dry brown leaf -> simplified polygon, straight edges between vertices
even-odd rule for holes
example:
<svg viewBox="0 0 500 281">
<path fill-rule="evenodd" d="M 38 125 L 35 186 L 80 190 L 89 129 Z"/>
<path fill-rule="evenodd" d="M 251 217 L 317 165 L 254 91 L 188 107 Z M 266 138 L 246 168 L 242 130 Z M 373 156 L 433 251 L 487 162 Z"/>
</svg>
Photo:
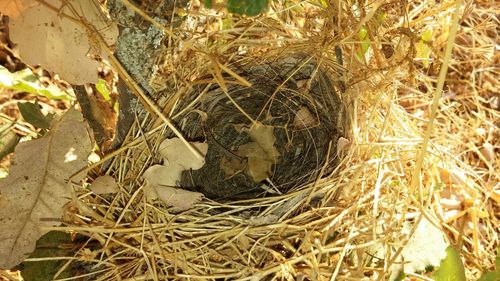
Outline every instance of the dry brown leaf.
<svg viewBox="0 0 500 281">
<path fill-rule="evenodd" d="M 248 161 L 247 166 L 246 173 L 251 176 L 254 182 L 260 182 L 271 176 L 272 172 L 272 166 L 274 163 L 272 159 L 269 159 L 267 154 L 256 142 L 253 142 L 240 146 L 236 154 L 243 157 L 247 157 Z"/>
<path fill-rule="evenodd" d="M 348 148 L 351 144 L 350 140 L 346 139 L 348 138 L 340 137 L 337 142 L 337 155 L 342 155 Z"/>
<path fill-rule="evenodd" d="M 84 249 L 78 252 L 79 256 L 78 260 L 80 261 L 93 262 L 99 253 L 99 251 L 93 251 L 87 248 Z"/>
<path fill-rule="evenodd" d="M 200 202 L 203 196 L 201 193 L 184 190 L 177 188 L 175 188 L 176 184 L 180 179 L 183 169 L 181 166 L 177 165 L 172 166 L 154 165 L 146 170 L 143 176 L 147 180 L 147 184 L 144 190 L 146 197 L 150 200 L 159 199 L 163 201 L 168 205 L 174 207 L 180 211 L 186 210 L 192 207 L 196 203 Z"/>
<path fill-rule="evenodd" d="M 185 168 L 184 170 L 192 169 L 195 170 L 199 169 L 205 164 L 204 159 L 200 161 L 200 159 L 193 153 L 189 149 L 179 138 L 165 139 L 160 145 L 159 152 L 166 161 L 172 165 L 178 165 Z M 206 155 L 208 148 L 208 143 L 198 143 L 191 143 L 200 153 L 202 155 Z"/>
<path fill-rule="evenodd" d="M 489 142 L 485 142 L 480 150 L 481 153 L 484 157 L 485 161 L 487 161 L 487 164 L 490 165 L 492 164 L 495 158 L 495 150 L 494 146 L 490 143 Z"/>
<path fill-rule="evenodd" d="M 0 0 L 0 10 L 3 14 L 8 15 L 11 17 L 16 17 L 20 15 L 23 9 L 23 6 L 22 1 L 24 0 Z"/>
<path fill-rule="evenodd" d="M 50 131 L 42 138 L 27 142 L 20 143 L 16 149 L 9 176 L 0 181 L 0 224 L 2 228 L 0 235 L 0 268 L 11 268 L 18 264 L 30 253 L 34 250 L 37 239 L 47 232 L 39 227 L 47 227 L 60 224 L 60 219 L 63 213 L 63 206 L 71 199 L 71 187 L 67 183 L 70 176 L 87 165 L 87 159 L 92 149 L 92 143 L 81 113 L 74 109 L 70 109 L 59 120 L 54 122 Z M 85 175 L 71 179 L 78 180 Z"/>
<path fill-rule="evenodd" d="M 169 205 L 175 207 L 177 211 L 183 211 L 192 208 L 194 204 L 201 202 L 202 198 L 203 198 L 203 194 L 196 192 L 185 190 L 179 188 L 167 187 L 160 187 L 156 188 L 156 192 L 159 199 L 160 199 Z"/>
<path fill-rule="evenodd" d="M 258 122 L 252 126 L 248 132 L 250 138 L 262 148 L 266 153 L 268 159 L 275 163 L 277 162 L 280 155 L 278 151 L 274 146 L 276 139 L 274 133 L 274 127 L 272 126 L 264 125 Z"/>
<path fill-rule="evenodd" d="M 223 157 L 220 162 L 220 166 L 224 173 L 226 178 L 229 178 L 241 172 L 245 169 L 246 165 L 245 161 L 241 160 L 237 158 L 231 158 Z"/>
<path fill-rule="evenodd" d="M 92 183 L 90 187 L 91 190 L 96 194 L 102 194 L 117 193 L 118 191 L 118 186 L 115 179 L 112 176 L 106 175 L 102 176 L 100 176 L 95 179 Z"/>
<path fill-rule="evenodd" d="M 50 8 L 36 0 L 18 0 L 16 4 L 6 5 L 12 0 L 1 0 L 0 8 L 2 13 L 10 16 L 10 34 L 12 41 L 18 45 L 20 55 L 27 64 L 34 65 L 40 64 L 45 68 L 60 74 L 62 78 L 73 84 L 96 83 L 98 62 L 87 57 L 89 50 L 97 55 L 106 56 L 95 37 L 101 34 L 109 46 L 116 41 L 118 33 L 117 25 L 107 22 L 101 14 L 96 2 L 91 0 L 44 0 L 55 9 Z M 89 31 L 90 25 L 100 33 Z M 70 18 L 85 22 L 83 24 L 75 21 Z"/>
<path fill-rule="evenodd" d="M 252 226 L 261 226 L 266 225 L 273 224 L 277 222 L 279 218 L 279 216 L 275 214 L 269 214 L 269 215 L 258 217 L 253 217 L 249 220 L 249 224 Z"/>
<path fill-rule="evenodd" d="M 148 181 L 148 183 L 155 187 L 162 186 L 175 187 L 180 179 L 183 168 L 177 165 L 172 165 L 174 166 L 168 165 L 167 166 L 161 165 L 153 165 L 148 168 L 143 174 L 144 178 Z"/>
<path fill-rule="evenodd" d="M 272 165 L 277 163 L 280 155 L 274 144 L 276 140 L 274 133 L 274 127 L 262 124 L 258 122 L 247 131 L 250 137 L 254 141 L 241 146 L 240 146 L 236 154 L 241 157 L 248 157 L 248 163 L 246 173 L 251 176 L 254 182 L 261 182 L 272 175 Z"/>
<path fill-rule="evenodd" d="M 174 207 L 180 211 L 191 208 L 194 204 L 201 201 L 203 194 L 176 188 L 177 184 L 180 180 L 183 171 L 191 169 L 196 170 L 201 168 L 205 163 L 204 159 L 199 158 L 191 152 L 187 146 L 178 138 L 165 139 L 160 145 L 159 152 L 167 163 L 164 165 L 153 165 L 146 170 L 143 175 L 147 182 L 144 191 L 148 200 L 152 200 L 159 198 L 167 204 Z M 207 143 L 191 143 L 202 155 L 206 155 L 208 148 Z"/>
</svg>

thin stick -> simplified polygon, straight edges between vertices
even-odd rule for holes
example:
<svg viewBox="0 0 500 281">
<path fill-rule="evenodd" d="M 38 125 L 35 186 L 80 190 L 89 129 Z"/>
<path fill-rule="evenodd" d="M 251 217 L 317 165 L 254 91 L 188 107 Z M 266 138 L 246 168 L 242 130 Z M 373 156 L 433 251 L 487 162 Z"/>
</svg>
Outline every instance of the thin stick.
<svg viewBox="0 0 500 281">
<path fill-rule="evenodd" d="M 441 99 L 443 86 L 446 80 L 446 76 L 458 28 L 459 13 L 463 0 L 457 0 L 456 6 L 448 39 L 446 46 L 445 53 L 441 69 L 440 70 L 439 77 L 435 91 L 430 116 L 428 121 L 428 125 L 414 170 L 410 185 L 411 189 L 415 190 L 418 185 L 419 191 L 419 199 L 422 203 L 423 197 L 423 193 L 421 185 L 419 183 L 421 176 L 423 162 L 426 154 L 430 139 L 434 126 L 434 121 L 436 117 L 440 99 Z"/>
</svg>

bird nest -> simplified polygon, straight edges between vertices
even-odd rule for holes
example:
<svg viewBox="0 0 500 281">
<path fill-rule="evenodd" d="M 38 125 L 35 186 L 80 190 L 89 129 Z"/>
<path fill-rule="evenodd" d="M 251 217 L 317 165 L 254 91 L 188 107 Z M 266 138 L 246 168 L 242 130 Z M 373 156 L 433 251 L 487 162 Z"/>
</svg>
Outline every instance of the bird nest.
<svg viewBox="0 0 500 281">
<path fill-rule="evenodd" d="M 188 140 L 196 140 L 208 143 L 208 151 L 206 155 L 206 164 L 200 169 L 183 172 L 181 187 L 198 191 L 215 200 L 244 199 L 256 198 L 268 195 L 279 195 L 295 190 L 333 170 L 338 160 L 336 147 L 339 138 L 344 135 L 345 130 L 343 122 L 345 111 L 335 84 L 335 73 L 328 73 L 317 65 L 315 61 L 304 55 L 290 55 L 270 62 L 260 63 L 255 59 L 245 65 L 233 67 L 249 84 L 234 83 L 228 84 L 226 89 L 217 84 L 213 85 L 206 84 L 198 85 L 180 103 L 181 112 L 177 113 L 178 125 Z"/>
<path fill-rule="evenodd" d="M 120 191 L 112 196 L 93 194 L 83 187 L 60 230 L 71 230 L 91 237 L 91 241 L 80 255 L 91 262 L 97 280 L 323 280 L 385 279 L 395 265 L 408 266 L 414 257 L 401 254 L 423 220 L 443 221 L 438 200 L 440 194 L 435 188 L 442 185 L 451 190 L 456 180 L 468 174 L 451 152 L 438 145 L 423 146 L 432 136 L 422 133 L 428 126 L 427 118 L 412 116 L 400 105 L 402 92 L 417 89 L 414 79 L 425 85 L 436 83 L 413 60 L 414 36 L 400 26 L 408 7 L 405 3 L 379 6 L 375 3 L 355 7 L 346 2 L 322 7 L 302 0 L 300 6 L 287 6 L 290 1 L 270 1 L 275 7 L 267 14 L 257 18 L 233 18 L 201 9 L 193 12 L 173 34 L 170 28 L 164 28 L 168 47 L 150 86 L 162 94 L 153 97 L 158 108 L 138 117 L 123 145 L 100 162 L 107 169 L 95 169 L 91 177 L 109 173 L 116 178 Z M 160 200 L 152 201 L 147 198 L 144 171 L 163 162 L 158 153 L 164 140 L 175 135 L 191 142 L 206 142 L 208 146 L 204 168 L 183 171 L 179 186 L 206 194 L 204 199 L 182 212 L 174 212 L 170 205 Z M 477 253 L 469 264 L 480 263 L 482 259 L 494 260 L 491 251 L 476 249 L 479 242 L 469 237 L 463 238 L 455 225 L 445 224 L 451 241 Z M 472 177 L 459 183 L 483 197 L 484 193 L 478 186 L 479 179 Z M 432 95 L 421 93 L 414 100 L 420 106 L 432 104 Z M 446 3 L 438 4 L 443 20 L 453 14 L 453 9 Z M 370 35 L 370 41 L 359 31 L 365 26 Z M 487 237 L 496 237 L 496 233 L 488 228 Z M 345 52 L 343 64 L 337 49 Z M 232 20 L 229 29 L 223 26 Z M 380 17 L 375 12 L 383 8 Z"/>
</svg>

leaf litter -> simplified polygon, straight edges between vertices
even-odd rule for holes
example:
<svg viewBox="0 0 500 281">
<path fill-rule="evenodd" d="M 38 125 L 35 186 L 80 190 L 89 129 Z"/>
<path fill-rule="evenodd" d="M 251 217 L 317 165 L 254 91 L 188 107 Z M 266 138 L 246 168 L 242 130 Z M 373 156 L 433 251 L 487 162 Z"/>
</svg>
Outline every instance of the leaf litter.
<svg viewBox="0 0 500 281">
<path fill-rule="evenodd" d="M 0 268 L 11 268 L 23 261 L 27 254 L 34 250 L 37 239 L 47 232 L 43 227 L 48 227 L 60 224 L 60 219 L 63 214 L 64 205 L 70 201 L 72 196 L 72 188 L 68 181 L 71 176 L 87 165 L 87 159 L 92 149 L 92 142 L 86 125 L 80 112 L 75 109 L 70 109 L 58 120 L 54 122 L 49 132 L 41 138 L 32 141 L 20 143 L 16 149 L 9 176 L 0 181 L 0 223 L 3 229 L 0 233 Z M 79 174 L 71 180 L 77 181 L 83 178 L 85 174 Z"/>
</svg>

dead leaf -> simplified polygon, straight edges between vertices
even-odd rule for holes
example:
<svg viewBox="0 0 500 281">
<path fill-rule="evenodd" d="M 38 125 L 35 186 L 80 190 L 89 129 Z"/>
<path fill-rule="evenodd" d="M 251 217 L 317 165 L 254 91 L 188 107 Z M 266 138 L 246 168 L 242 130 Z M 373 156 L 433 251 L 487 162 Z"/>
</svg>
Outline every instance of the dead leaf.
<svg viewBox="0 0 500 281">
<path fill-rule="evenodd" d="M 84 248 L 78 252 L 79 257 L 78 260 L 81 261 L 89 262 L 93 262 L 99 253 L 100 252 L 96 250 L 92 251 L 92 250 L 88 248 Z"/>
<path fill-rule="evenodd" d="M 237 158 L 233 157 L 229 158 L 225 157 L 223 157 L 220 162 L 220 166 L 224 173 L 226 178 L 230 178 L 235 175 L 241 172 L 245 169 L 246 165 L 245 161 L 243 161 Z"/>
<path fill-rule="evenodd" d="M 97 144 L 104 153 L 108 151 L 110 147 L 109 146 L 114 136 L 115 132 L 117 114 L 113 109 L 111 105 L 102 95 L 98 93 L 95 86 L 91 85 L 87 85 L 83 86 L 79 85 L 74 87 L 76 97 L 82 109 L 82 113 L 93 131 Z"/>
<path fill-rule="evenodd" d="M 63 206 L 71 199 L 71 187 L 66 183 L 70 176 L 87 165 L 87 159 L 92 149 L 92 143 L 81 113 L 74 109 L 69 109 L 60 119 L 53 122 L 51 129 L 44 137 L 32 141 L 20 143 L 16 149 L 9 176 L 0 181 L 0 224 L 3 230 L 0 234 L 0 268 L 11 268 L 18 264 L 30 253 L 34 250 L 37 239 L 47 232 L 39 227 L 47 227 L 60 224 L 60 219 L 63 213 Z M 81 174 L 79 178 L 72 178 L 77 181 L 85 175 Z"/>
<path fill-rule="evenodd" d="M 182 189 L 178 188 L 168 187 L 160 187 L 155 189 L 159 198 L 160 199 L 169 205 L 175 207 L 177 211 L 183 211 L 192 208 L 194 204 L 201 202 L 203 195 L 202 193 L 195 192 Z"/>
<path fill-rule="evenodd" d="M 154 165 L 146 170 L 143 176 L 147 180 L 147 184 L 144 190 L 148 200 L 160 199 L 170 206 L 175 208 L 180 211 L 186 210 L 192 207 L 196 203 L 200 202 L 203 197 L 203 194 L 196 192 L 189 191 L 181 189 L 175 187 L 178 181 L 180 180 L 183 169 L 181 166 L 177 165 L 172 166 Z"/>
<path fill-rule="evenodd" d="M 95 2 L 90 0 L 44 0 L 55 9 L 50 8 L 36 0 L 19 0 L 14 4 L 9 5 L 2 3 L 10 0 L 2 0 L 0 7 L 2 13 L 10 16 L 10 32 L 11 40 L 18 45 L 19 54 L 27 64 L 34 65 L 40 64 L 45 68 L 60 74 L 62 78 L 73 84 L 96 83 L 98 62 L 87 57 L 89 50 L 97 55 L 106 56 L 98 42 L 97 37 L 100 33 L 108 45 L 114 44 L 118 34 L 117 26 L 106 21 Z M 88 29 L 92 26 L 96 31 Z"/>
<path fill-rule="evenodd" d="M 348 138 L 340 137 L 337 142 L 337 155 L 342 155 L 348 148 L 351 144 L 350 140 L 346 139 Z"/>
<path fill-rule="evenodd" d="M 263 216 L 259 217 L 254 217 L 250 218 L 249 223 L 249 225 L 254 226 L 261 226 L 265 225 L 274 224 L 279 220 L 279 217 L 275 214 L 271 214 Z"/>
<path fill-rule="evenodd" d="M 272 175 L 272 165 L 277 163 L 280 154 L 274 145 L 276 139 L 274 133 L 274 127 L 262 124 L 258 122 L 249 129 L 247 131 L 253 142 L 245 144 L 239 147 L 236 153 L 239 156 L 248 158 L 248 163 L 246 173 L 251 176 L 254 182 L 261 182 Z"/>
<path fill-rule="evenodd" d="M 315 116 L 311 113 L 307 107 L 303 106 L 301 106 L 299 110 L 296 112 L 292 126 L 297 129 L 305 129 L 313 127 L 318 125 L 320 123 L 319 122 Z"/>
<path fill-rule="evenodd" d="M 254 182 L 260 182 L 264 180 L 272 175 L 272 165 L 274 164 L 273 160 L 269 158 L 266 152 L 255 142 L 251 142 L 244 145 L 240 146 L 236 154 L 243 157 L 247 157 L 248 161 L 246 173 L 251 176 Z"/>
<path fill-rule="evenodd" d="M 177 210 L 181 211 L 189 209 L 196 203 L 200 202 L 203 196 L 201 193 L 175 188 L 180 180 L 183 171 L 192 169 L 197 170 L 203 167 L 205 160 L 201 159 L 191 152 L 187 146 L 178 138 L 165 139 L 160 145 L 159 151 L 166 163 L 163 165 L 153 165 L 146 170 L 143 175 L 147 182 L 144 191 L 148 200 L 160 199 Z M 203 156 L 207 154 L 208 147 L 208 143 L 191 143 Z"/>
<path fill-rule="evenodd" d="M 249 129 L 248 133 L 251 139 L 256 143 L 266 152 L 267 156 L 273 163 L 277 162 L 280 155 L 274 145 L 276 138 L 274 134 L 274 127 L 272 126 L 264 125 L 258 122 Z"/>
<path fill-rule="evenodd" d="M 177 138 L 173 138 L 164 140 L 160 145 L 159 152 L 165 160 L 174 165 L 178 165 L 186 168 L 184 170 L 192 169 L 195 170 L 199 169 L 205 164 L 204 159 L 201 162 L 198 157 L 190 151 L 188 147 L 183 143 L 181 139 Z M 208 143 L 198 143 L 191 143 L 202 155 L 206 155 L 208 148 Z"/>
<path fill-rule="evenodd" d="M 296 84 L 299 90 L 307 90 L 307 85 L 310 80 L 308 79 L 300 79 L 302 80 L 298 80 L 297 79 Z"/>
<path fill-rule="evenodd" d="M 92 183 L 90 187 L 91 190 L 96 194 L 103 194 L 116 193 L 120 190 L 118 190 L 118 186 L 115 179 L 112 176 L 106 175 L 102 176 L 100 176 L 95 179 Z"/>
<path fill-rule="evenodd" d="M 20 15 L 23 9 L 23 6 L 22 1 L 24 0 L 4 0 L 0 1 L 0 10 L 3 14 L 8 15 L 11 17 L 16 17 Z"/>
<path fill-rule="evenodd" d="M 489 142 L 485 142 L 480 150 L 480 151 L 488 165 L 492 165 L 493 162 L 495 158 L 494 146 L 490 143 Z"/>
<path fill-rule="evenodd" d="M 20 140 L 20 138 L 13 130 L 8 127 L 10 126 L 0 126 L 0 160 L 7 155 L 13 152 L 15 148 Z"/>
<path fill-rule="evenodd" d="M 160 186 L 175 187 L 180 179 L 182 171 L 185 170 L 181 166 L 177 165 L 166 165 L 168 166 L 160 165 L 153 165 L 148 168 L 143 174 L 144 178 L 148 181 L 148 183 L 155 187 Z"/>
</svg>

